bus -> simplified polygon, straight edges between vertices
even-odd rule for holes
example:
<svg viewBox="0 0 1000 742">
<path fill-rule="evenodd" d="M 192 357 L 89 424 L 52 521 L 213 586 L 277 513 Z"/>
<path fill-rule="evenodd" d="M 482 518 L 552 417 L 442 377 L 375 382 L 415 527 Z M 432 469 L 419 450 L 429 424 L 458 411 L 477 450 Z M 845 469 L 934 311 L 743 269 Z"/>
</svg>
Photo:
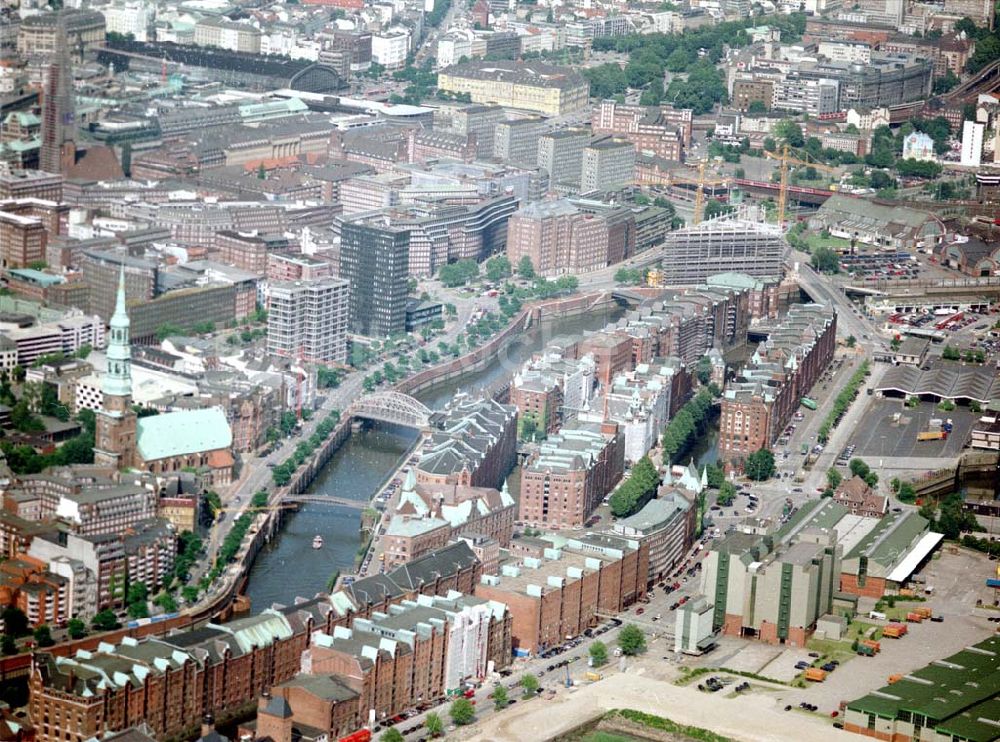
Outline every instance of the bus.
<svg viewBox="0 0 1000 742">
<path fill-rule="evenodd" d="M 816 402 L 812 399 L 808 397 L 803 397 L 800 401 L 801 405 L 811 410 L 816 410 L 817 406 Z"/>
</svg>

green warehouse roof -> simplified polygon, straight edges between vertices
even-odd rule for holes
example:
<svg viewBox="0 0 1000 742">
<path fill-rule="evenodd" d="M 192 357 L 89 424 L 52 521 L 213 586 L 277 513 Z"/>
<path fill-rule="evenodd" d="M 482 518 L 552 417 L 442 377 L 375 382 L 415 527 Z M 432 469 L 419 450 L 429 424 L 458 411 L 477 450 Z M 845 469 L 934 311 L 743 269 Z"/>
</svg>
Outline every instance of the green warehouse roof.
<svg viewBox="0 0 1000 742">
<path fill-rule="evenodd" d="M 828 498 L 824 498 L 801 507 L 775 535 L 778 542 L 785 542 L 805 528 L 818 528 L 828 530 L 834 528 L 850 511 L 844 506 Z"/>
<path fill-rule="evenodd" d="M 901 712 L 923 715 L 937 731 L 973 742 L 992 742 L 1000 737 L 1000 728 L 996 721 L 1000 716 L 1000 635 L 995 635 L 950 657 L 937 661 L 909 674 L 895 684 L 884 687 L 848 704 L 848 709 L 889 719 L 898 719 Z"/>
<path fill-rule="evenodd" d="M 885 565 L 891 565 L 900 558 L 919 536 L 927 532 L 930 524 L 927 520 L 913 512 L 887 514 L 866 536 L 862 538 L 845 558 L 854 558 L 864 555 L 870 560 Z"/>
<path fill-rule="evenodd" d="M 214 408 L 179 411 L 140 418 L 137 422 L 137 448 L 144 461 L 150 461 L 196 453 L 230 448 L 232 444 L 232 432 L 222 408 Z"/>
</svg>

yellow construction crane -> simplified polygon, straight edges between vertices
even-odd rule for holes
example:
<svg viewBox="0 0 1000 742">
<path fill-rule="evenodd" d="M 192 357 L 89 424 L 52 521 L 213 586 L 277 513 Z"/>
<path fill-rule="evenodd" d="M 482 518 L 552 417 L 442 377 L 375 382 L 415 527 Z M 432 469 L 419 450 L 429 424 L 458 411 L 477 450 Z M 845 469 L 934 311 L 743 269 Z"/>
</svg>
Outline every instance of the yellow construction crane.
<svg viewBox="0 0 1000 742">
<path fill-rule="evenodd" d="M 781 155 L 765 151 L 765 156 L 770 159 L 780 160 L 780 184 L 779 189 L 778 212 L 777 216 L 779 225 L 784 225 L 787 204 L 788 186 L 788 164 L 802 165 L 832 173 L 836 173 L 837 169 L 826 165 L 790 156 L 789 147 L 786 143 L 783 148 Z"/>
<path fill-rule="evenodd" d="M 669 176 L 670 180 L 669 185 L 673 185 L 674 181 L 690 184 L 696 185 L 692 224 L 697 225 L 704 219 L 704 192 L 705 186 L 729 186 L 729 180 L 716 178 L 712 179 L 706 179 L 706 167 L 707 163 L 704 160 L 698 163 L 698 173 L 697 178 L 691 178 L 671 172 Z"/>
</svg>

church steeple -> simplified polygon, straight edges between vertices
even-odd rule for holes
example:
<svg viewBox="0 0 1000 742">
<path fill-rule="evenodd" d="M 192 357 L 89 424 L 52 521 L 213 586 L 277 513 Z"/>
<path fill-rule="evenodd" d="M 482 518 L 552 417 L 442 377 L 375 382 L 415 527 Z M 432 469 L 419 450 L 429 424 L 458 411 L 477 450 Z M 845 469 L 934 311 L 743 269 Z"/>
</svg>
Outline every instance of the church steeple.
<svg viewBox="0 0 1000 742">
<path fill-rule="evenodd" d="M 116 306 L 109 324 L 109 336 L 106 354 L 107 368 L 102 381 L 103 403 L 96 417 L 94 455 L 96 464 L 117 469 L 129 468 L 134 465 L 137 432 L 136 415 L 132 407 L 130 356 L 130 322 L 126 310 L 124 272 L 124 265 L 119 276 Z"/>
<path fill-rule="evenodd" d="M 132 389 L 130 363 L 130 321 L 126 310 L 124 265 L 120 272 L 115 311 L 110 321 L 110 335 L 107 350 L 107 369 L 102 382 L 102 391 L 106 396 L 121 397 L 130 397 Z"/>
</svg>

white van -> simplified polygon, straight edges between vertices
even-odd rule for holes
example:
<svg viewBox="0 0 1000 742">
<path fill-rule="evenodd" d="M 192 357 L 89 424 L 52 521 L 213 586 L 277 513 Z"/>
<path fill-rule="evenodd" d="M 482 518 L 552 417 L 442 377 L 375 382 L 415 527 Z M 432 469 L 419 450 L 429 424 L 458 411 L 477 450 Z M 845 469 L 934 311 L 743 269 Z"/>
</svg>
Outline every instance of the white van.
<svg viewBox="0 0 1000 742">
<path fill-rule="evenodd" d="M 887 620 L 886 614 L 881 612 L 875 611 L 871 611 L 869 614 L 869 618 L 877 620 Z"/>
</svg>

